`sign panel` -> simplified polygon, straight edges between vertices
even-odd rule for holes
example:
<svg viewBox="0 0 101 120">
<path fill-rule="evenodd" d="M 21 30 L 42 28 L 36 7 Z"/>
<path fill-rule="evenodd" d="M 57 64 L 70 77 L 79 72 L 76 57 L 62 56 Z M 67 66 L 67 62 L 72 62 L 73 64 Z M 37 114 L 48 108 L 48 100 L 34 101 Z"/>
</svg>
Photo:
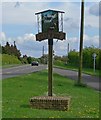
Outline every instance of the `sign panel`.
<svg viewBox="0 0 101 120">
<path fill-rule="evenodd" d="M 59 30 L 59 26 L 58 23 L 59 25 L 58 16 L 58 12 L 49 10 L 50 11 L 48 11 L 41 13 L 42 21 L 42 32 L 47 32 L 51 29 L 56 32 L 60 31 Z"/>
<path fill-rule="evenodd" d="M 95 58 L 96 58 L 97 54 L 96 56 L 96 52 L 95 54 L 94 52 L 92 56 Z"/>
<path fill-rule="evenodd" d="M 36 34 L 36 41 L 41 41 L 47 39 L 47 34 L 45 33 L 38 33 L 40 34 Z"/>
<path fill-rule="evenodd" d="M 41 41 L 47 39 L 54 39 L 52 38 L 57 39 L 64 40 L 66 38 L 66 34 L 62 32 L 52 32 L 50 33 L 42 33 L 36 34 L 36 41 Z"/>
</svg>

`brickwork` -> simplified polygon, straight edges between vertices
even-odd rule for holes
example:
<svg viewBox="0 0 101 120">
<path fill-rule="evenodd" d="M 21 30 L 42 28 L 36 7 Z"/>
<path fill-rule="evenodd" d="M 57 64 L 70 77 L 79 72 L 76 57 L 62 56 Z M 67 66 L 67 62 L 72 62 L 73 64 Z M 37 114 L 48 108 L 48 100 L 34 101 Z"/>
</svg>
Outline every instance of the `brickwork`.
<svg viewBox="0 0 101 120">
<path fill-rule="evenodd" d="M 69 97 L 58 97 L 52 96 L 54 97 L 45 96 L 42 96 L 38 97 L 34 97 L 30 99 L 30 101 L 31 107 L 36 108 L 43 109 L 47 109 L 60 110 L 65 111 L 69 109 L 69 105 L 70 99 Z"/>
</svg>

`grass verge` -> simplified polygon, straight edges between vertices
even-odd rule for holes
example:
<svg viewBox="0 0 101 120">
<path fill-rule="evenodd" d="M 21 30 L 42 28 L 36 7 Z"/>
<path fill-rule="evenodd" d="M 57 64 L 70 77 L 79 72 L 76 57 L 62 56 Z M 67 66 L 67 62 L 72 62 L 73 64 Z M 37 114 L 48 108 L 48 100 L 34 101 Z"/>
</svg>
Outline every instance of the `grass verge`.
<svg viewBox="0 0 101 120">
<path fill-rule="evenodd" d="M 53 93 L 58 96 L 71 96 L 70 109 L 69 111 L 56 111 L 52 110 L 34 109 L 30 108 L 29 103 L 29 99 L 34 96 L 39 96 L 46 95 L 47 91 L 47 82 L 48 84 L 47 75 L 48 75 L 46 71 L 42 71 L 42 72 L 33 73 L 33 74 L 24 75 L 19 77 L 11 78 L 6 79 L 2 81 L 2 96 L 3 98 L 2 111 L 3 118 L 98 118 L 99 116 L 99 93 L 96 91 L 90 88 L 86 87 L 80 87 L 74 86 L 74 81 L 71 80 L 61 76 L 57 74 L 54 74 L 53 85 Z"/>
<path fill-rule="evenodd" d="M 4 54 L 0 54 L 0 65 L 4 66 L 7 65 L 11 65 L 14 64 L 12 65 L 17 64 L 21 64 L 21 62 L 16 56 L 12 55 Z"/>
</svg>

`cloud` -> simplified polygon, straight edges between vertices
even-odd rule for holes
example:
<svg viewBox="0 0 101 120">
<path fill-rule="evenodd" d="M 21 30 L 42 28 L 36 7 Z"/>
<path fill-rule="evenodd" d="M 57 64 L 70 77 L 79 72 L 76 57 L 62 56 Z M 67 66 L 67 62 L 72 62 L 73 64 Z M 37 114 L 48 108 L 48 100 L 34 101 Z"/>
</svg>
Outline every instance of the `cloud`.
<svg viewBox="0 0 101 120">
<path fill-rule="evenodd" d="M 6 36 L 4 32 L 0 32 L 0 37 L 1 41 L 0 39 L 0 44 L 3 44 L 4 41 L 6 41 Z"/>
<path fill-rule="evenodd" d="M 79 49 L 80 39 L 76 37 L 72 37 L 70 38 L 66 39 L 68 40 L 61 41 L 59 40 L 58 42 L 54 42 L 54 49 L 56 54 L 61 55 L 66 55 L 67 53 L 67 46 L 69 42 L 70 50 L 76 49 L 74 50 L 79 51 Z M 93 37 L 86 35 L 84 35 L 83 47 L 88 47 L 93 45 L 94 46 L 98 48 L 99 48 L 99 36 L 91 36 Z"/>
<path fill-rule="evenodd" d="M 64 19 L 64 31 L 68 32 L 66 33 L 71 32 L 77 32 L 77 29 L 79 33 L 79 22 L 76 22 L 79 20 L 75 20 L 72 18 L 68 18 L 68 17 Z"/>
<path fill-rule="evenodd" d="M 0 24 L 2 24 L 2 5 L 0 5 Z M 2 29 L 1 26 L 0 29 Z"/>
<path fill-rule="evenodd" d="M 99 16 L 99 13 L 100 13 L 101 16 L 101 11 L 99 12 L 99 3 L 95 3 L 94 5 L 90 7 L 89 12 L 91 14 L 97 16 Z"/>
<path fill-rule="evenodd" d="M 55 6 L 49 5 L 51 4 L 55 4 L 57 3 L 39 2 L 35 2 L 37 3 L 31 2 L 7 2 L 9 3 L 3 3 L 2 8 L 2 19 L 3 24 L 9 24 L 18 25 L 16 24 L 26 25 L 24 24 L 28 25 L 30 24 L 35 26 L 37 25 L 37 21 L 36 18 L 35 13 L 41 11 L 48 9 L 55 9 L 65 11 L 64 18 L 64 29 L 66 32 L 79 31 L 80 25 L 80 11 L 81 5 L 80 3 L 70 2 L 61 2 L 61 4 Z M 97 11 L 98 8 L 97 3 L 93 3 L 88 5 L 87 6 L 85 2 L 85 26 L 89 26 L 88 25 L 92 27 L 99 28 L 99 24 L 98 23 L 99 17 L 94 15 L 93 14 L 95 13 L 98 14 L 93 11 Z M 20 7 L 14 7 L 17 3 L 19 3 L 18 6 L 19 6 L 20 3 Z M 94 9 L 95 8 L 95 10 L 91 10 Z M 93 7 L 94 5 L 95 7 Z M 93 13 L 92 15 L 91 13 Z"/>
<path fill-rule="evenodd" d="M 6 42 L 10 42 L 8 43 L 13 44 L 14 40 L 16 42 L 17 48 L 21 51 L 22 55 L 27 54 L 29 56 L 40 57 L 42 53 L 42 50 L 43 42 L 37 42 L 35 38 L 35 35 L 31 34 L 33 33 L 27 34 L 22 35 L 24 36 L 19 36 L 15 38 L 9 38 L 11 37 L 8 38 L 3 31 L 2 33 L 1 31 L 0 36 L 0 40 L 1 38 L 0 43 L 3 47 L 6 43 Z"/>
<path fill-rule="evenodd" d="M 2 5 L 3 10 L 2 14 L 3 20 L 3 24 L 6 25 L 6 24 L 11 25 L 29 25 L 29 24 L 33 25 L 33 29 L 35 30 L 36 21 L 35 12 L 43 11 L 45 7 L 45 9 L 55 9 L 65 11 L 64 18 L 64 31 L 68 34 L 69 38 L 65 41 L 59 41 L 56 43 L 54 43 L 54 49 L 56 49 L 57 54 L 61 54 L 61 55 L 66 53 L 66 49 L 68 41 L 70 44 L 70 48 L 78 50 L 79 46 L 79 39 L 76 34 L 78 34 L 79 36 L 80 20 L 80 3 L 64 2 L 56 6 L 53 6 L 46 2 L 41 3 L 37 1 L 37 3 L 31 2 L 33 3 L 27 2 L 22 2 L 19 7 L 14 7 L 16 4 L 16 2 L 13 2 L 3 3 L 3 7 Z M 34 35 L 31 33 L 27 34 L 21 35 L 17 37 L 12 38 L 7 38 L 6 35 L 1 35 L 4 36 L 3 39 L 6 38 L 3 43 L 4 45 L 5 41 L 8 41 L 9 39 L 9 42 L 13 43 L 13 41 L 16 41 L 16 43 L 21 50 L 23 54 L 27 53 L 28 54 L 33 54 L 32 50 L 33 51 L 36 51 L 34 55 L 40 55 L 42 51 L 42 46 L 45 45 L 47 49 L 47 42 L 36 42 L 35 39 L 35 35 Z M 85 2 L 85 26 L 89 26 L 89 28 L 94 28 L 98 29 L 99 27 L 99 18 L 96 12 L 98 8 L 94 10 L 90 10 L 95 8 L 92 7 L 98 3 L 93 3 L 88 5 L 87 6 Z M 98 46 L 99 42 L 99 39 L 97 35 L 92 37 L 91 37 L 88 35 L 86 35 L 84 41 L 84 46 L 92 45 L 97 46 Z M 24 29 L 23 27 L 19 29 Z M 16 36 L 19 34 L 17 33 L 16 33 Z M 10 33 L 14 34 L 11 32 L 10 32 Z M 85 30 L 86 32 L 86 27 Z M 10 28 L 9 30 L 11 31 Z M 1 33 L 4 34 L 6 33 Z M 28 31 L 26 32 L 28 33 Z M 89 34 L 88 32 L 87 34 Z M 75 36 L 76 35 L 76 38 Z"/>
<path fill-rule="evenodd" d="M 101 0 L 99 3 L 99 14 L 101 17 Z"/>
<path fill-rule="evenodd" d="M 20 25 L 25 24 L 36 24 L 36 18 L 35 13 L 39 11 L 42 11 L 44 8 L 44 6 L 48 6 L 47 3 L 43 2 L 45 3 L 39 3 L 41 4 L 37 3 L 29 3 L 31 2 L 27 3 L 26 2 L 24 3 L 20 3 L 20 7 L 17 3 L 17 5 L 15 8 L 16 3 L 14 2 L 6 2 L 8 3 L 3 3 L 2 6 L 2 23 L 5 24 L 22 24 Z"/>
<path fill-rule="evenodd" d="M 20 49 L 20 50 L 23 55 L 26 54 L 29 56 L 30 54 L 30 56 L 39 57 L 42 55 L 42 49 L 44 45 L 45 49 L 45 53 L 48 53 L 48 44 L 47 40 L 40 42 L 36 41 L 35 37 L 36 36 L 31 33 L 29 34 L 23 34 L 25 35 L 14 38 L 7 38 L 4 32 L 3 32 L 1 33 L 0 34 L 0 38 L 2 38 L 0 42 L 1 42 L 0 45 L 2 42 L 2 45 L 5 45 L 7 41 L 11 44 L 13 44 L 14 41 L 16 41 L 16 46 L 17 44 L 18 49 Z M 55 42 L 58 40 L 54 40 L 53 48 L 54 48 L 56 56 L 57 55 L 66 55 L 67 53 L 67 48 L 68 42 L 70 46 L 70 50 L 76 49 L 75 50 L 79 51 L 79 40 L 80 42 L 79 38 L 75 37 L 70 37 L 72 38 L 68 38 L 68 39 L 63 41 L 59 40 L 57 41 L 59 42 Z M 82 46 L 87 47 L 88 47 L 92 45 L 96 47 L 99 47 L 99 36 L 93 36 L 91 37 L 87 35 L 84 35 L 84 45 Z"/>
<path fill-rule="evenodd" d="M 41 2 L 80 2 L 80 0 L 41 0 Z M 20 2 L 40 2 L 40 0 L 17 0 Z M 100 2 L 100 0 L 95 0 L 97 1 L 93 0 L 85 0 L 85 2 Z M 16 0 L 4 0 L 1 2 L 16 2 Z"/>
<path fill-rule="evenodd" d="M 96 29 L 99 29 L 99 16 L 97 15 L 99 11 L 99 4 L 95 2 L 91 3 L 93 4 L 87 4 L 89 5 L 85 4 L 85 16 L 84 14 L 85 18 L 84 17 L 85 23 L 84 21 L 85 25 L 86 26 L 90 26 Z M 94 7 L 95 7 L 95 8 L 94 9 Z M 97 7 L 97 8 L 96 9 L 96 7 Z"/>
<path fill-rule="evenodd" d="M 14 6 L 15 8 L 19 8 L 21 4 L 20 2 L 16 2 Z"/>
<path fill-rule="evenodd" d="M 96 36 L 91 37 L 87 35 L 84 35 L 84 47 L 86 47 L 87 45 L 87 47 L 92 45 L 96 47 L 99 47 L 99 36 L 98 35 Z"/>
<path fill-rule="evenodd" d="M 67 22 L 72 19 L 68 17 L 63 20 L 66 22 Z"/>
</svg>

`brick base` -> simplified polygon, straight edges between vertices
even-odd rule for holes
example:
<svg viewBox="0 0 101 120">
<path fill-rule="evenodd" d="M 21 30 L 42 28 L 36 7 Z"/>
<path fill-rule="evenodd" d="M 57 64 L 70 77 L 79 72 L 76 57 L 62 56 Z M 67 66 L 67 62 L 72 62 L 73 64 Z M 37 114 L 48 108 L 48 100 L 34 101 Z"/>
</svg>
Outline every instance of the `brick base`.
<svg viewBox="0 0 101 120">
<path fill-rule="evenodd" d="M 70 99 L 69 97 L 61 97 L 51 96 L 53 97 L 47 96 L 42 96 L 38 97 L 34 97 L 30 99 L 30 101 L 31 107 L 36 108 L 43 109 L 47 109 L 60 110 L 65 111 L 69 109 L 69 105 Z"/>
</svg>

